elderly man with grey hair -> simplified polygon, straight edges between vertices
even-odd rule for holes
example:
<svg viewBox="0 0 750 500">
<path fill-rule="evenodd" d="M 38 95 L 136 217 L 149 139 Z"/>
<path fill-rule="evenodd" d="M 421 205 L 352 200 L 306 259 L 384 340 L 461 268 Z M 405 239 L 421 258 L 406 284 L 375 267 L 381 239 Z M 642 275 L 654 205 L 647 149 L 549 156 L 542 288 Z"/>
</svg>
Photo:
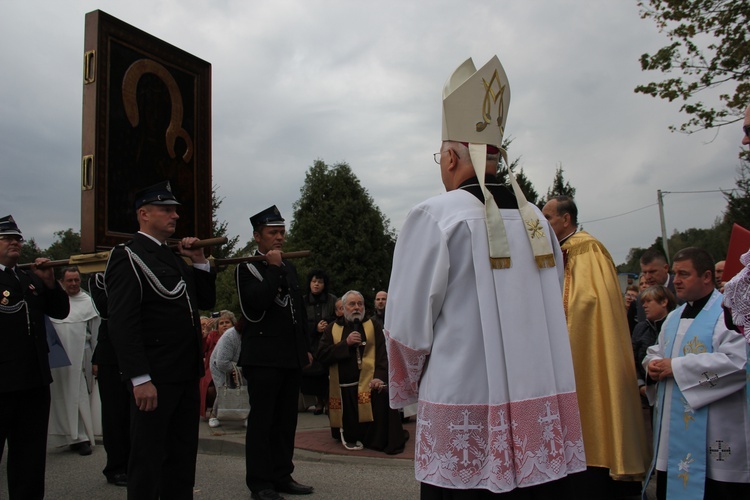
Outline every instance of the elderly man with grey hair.
<svg viewBox="0 0 750 500">
<path fill-rule="evenodd" d="M 357 291 L 350 290 L 342 298 L 345 316 L 328 325 L 321 338 L 317 355 L 322 364 L 329 366 L 330 375 L 329 418 L 334 439 L 340 439 L 346 450 L 360 450 L 365 447 L 382 451 L 388 454 L 396 454 L 402 452 L 408 435 L 403 429 L 398 412 L 389 408 L 387 387 L 388 363 L 382 326 L 370 319 L 364 321 L 365 305 L 363 295 Z"/>
</svg>

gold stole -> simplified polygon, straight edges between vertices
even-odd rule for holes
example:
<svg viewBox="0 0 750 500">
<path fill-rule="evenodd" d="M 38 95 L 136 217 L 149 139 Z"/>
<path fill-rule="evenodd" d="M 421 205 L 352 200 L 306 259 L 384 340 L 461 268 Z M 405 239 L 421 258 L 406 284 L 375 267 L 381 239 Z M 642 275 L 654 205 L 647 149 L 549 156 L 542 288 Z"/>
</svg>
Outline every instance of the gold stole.
<svg viewBox="0 0 750 500">
<path fill-rule="evenodd" d="M 371 403 L 371 390 L 368 385 L 374 377 L 375 359 L 375 336 L 372 320 L 363 323 L 365 334 L 366 344 L 364 350 L 358 385 L 358 410 L 359 422 L 373 422 L 373 417 Z M 342 408 L 341 389 L 339 379 L 338 367 L 336 364 L 329 366 L 329 411 L 330 427 L 339 428 L 343 427 L 342 418 L 343 413 Z M 334 345 L 342 341 L 343 326 L 335 323 L 332 329 L 332 334 Z"/>
</svg>

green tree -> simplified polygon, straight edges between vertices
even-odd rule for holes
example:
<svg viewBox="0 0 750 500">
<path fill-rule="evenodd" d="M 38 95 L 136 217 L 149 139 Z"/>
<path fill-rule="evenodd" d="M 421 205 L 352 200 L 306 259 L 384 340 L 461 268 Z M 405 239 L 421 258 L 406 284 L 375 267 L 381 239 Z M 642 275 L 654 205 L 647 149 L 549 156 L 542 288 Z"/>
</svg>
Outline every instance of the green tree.
<svg viewBox="0 0 750 500">
<path fill-rule="evenodd" d="M 44 256 L 43 252 L 38 246 L 34 238 L 28 239 L 30 240 L 25 240 L 22 246 L 21 250 L 21 254 L 18 262 L 23 264 L 33 262 L 36 258 Z"/>
<path fill-rule="evenodd" d="M 670 129 L 689 133 L 699 130 L 726 125 L 740 120 L 745 107 L 750 99 L 750 38 L 748 30 L 750 23 L 750 3 L 746 0 L 643 0 L 638 2 L 641 18 L 653 19 L 660 31 L 666 33 L 670 43 L 653 54 L 644 53 L 640 59 L 642 70 L 647 71 L 658 70 L 665 74 L 675 72 L 681 74 L 661 81 L 637 86 L 634 91 L 670 101 L 679 100 L 683 102 L 680 110 L 690 118 L 678 128 L 671 125 Z M 716 104 L 708 104 L 700 100 L 701 91 L 717 87 L 729 87 L 729 92 L 720 94 Z"/>
<path fill-rule="evenodd" d="M 212 237 L 227 237 L 228 241 L 226 244 L 218 246 L 212 248 L 212 255 L 217 259 L 226 258 L 234 256 L 233 252 L 239 240 L 238 234 L 232 237 L 228 236 L 228 223 L 225 221 L 219 221 L 217 217 L 218 211 L 225 198 L 218 196 L 218 187 L 214 186 L 212 190 Z"/>
<path fill-rule="evenodd" d="M 294 213 L 288 236 L 287 251 L 311 250 L 311 256 L 296 263 L 302 282 L 311 269 L 323 269 L 328 273 L 332 284 L 332 292 L 340 294 L 350 289 L 356 289 L 363 293 L 369 303 L 376 291 L 388 288 L 395 237 L 389 221 L 375 204 L 368 192 L 361 184 L 347 163 L 338 163 L 329 167 L 321 160 L 316 160 L 306 174 L 300 197 L 294 204 Z"/>
<path fill-rule="evenodd" d="M 44 256 L 48 257 L 52 260 L 61 260 L 68 259 L 73 255 L 81 254 L 81 238 L 80 233 L 75 231 L 71 228 L 68 229 L 55 232 L 55 239 L 51 245 L 43 252 Z"/>
<path fill-rule="evenodd" d="M 228 223 L 224 221 L 219 221 L 217 215 L 224 198 L 218 196 L 218 186 L 213 186 L 212 191 L 212 237 L 227 237 L 229 241 L 223 245 L 212 247 L 211 253 L 215 260 L 250 255 L 252 252 L 242 252 L 246 249 L 234 250 L 239 241 L 239 235 L 228 237 Z M 234 276 L 236 265 L 216 266 L 217 273 L 216 286 L 216 302 L 214 310 L 229 310 L 238 315 L 240 314 L 239 300 L 237 296 L 235 280 Z"/>
<path fill-rule="evenodd" d="M 563 195 L 574 197 L 575 195 L 576 189 L 571 186 L 569 182 L 565 180 L 563 175 L 564 171 L 561 163 L 559 164 L 556 170 L 554 179 L 543 200 L 540 200 L 538 207 L 542 208 L 546 202 L 555 197 Z"/>
<path fill-rule="evenodd" d="M 518 169 L 516 168 L 520 162 L 521 157 L 519 156 L 512 161 L 508 167 L 502 162 L 499 163 L 497 171 L 498 182 L 506 185 L 512 191 L 508 175 L 508 169 L 514 172 L 517 182 L 527 201 L 532 204 L 537 204 L 539 200 L 539 196 L 532 183 L 525 175 L 522 168 Z M 507 138 L 503 140 L 502 147 L 508 152 L 510 145 L 514 139 L 512 138 Z"/>
<path fill-rule="evenodd" d="M 750 162 L 741 159 L 741 164 L 738 170 L 738 176 L 735 180 L 737 188 L 732 191 L 727 191 L 723 193 L 728 202 L 724 217 L 724 221 L 729 228 L 735 223 L 747 229 L 750 229 Z"/>
</svg>

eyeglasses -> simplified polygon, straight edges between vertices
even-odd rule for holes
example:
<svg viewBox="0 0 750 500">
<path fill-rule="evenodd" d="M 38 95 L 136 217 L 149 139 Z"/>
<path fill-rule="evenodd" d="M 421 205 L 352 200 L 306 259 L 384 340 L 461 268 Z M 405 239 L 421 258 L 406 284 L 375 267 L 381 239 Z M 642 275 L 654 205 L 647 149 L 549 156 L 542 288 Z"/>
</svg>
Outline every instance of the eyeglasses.
<svg viewBox="0 0 750 500">
<path fill-rule="evenodd" d="M 743 128 L 744 132 L 746 137 L 750 138 L 750 125 L 744 125 Z"/>
<path fill-rule="evenodd" d="M 25 241 L 24 240 L 21 236 L 17 235 L 0 235 L 0 240 L 5 241 L 17 241 L 18 243 L 22 243 Z"/>
<path fill-rule="evenodd" d="M 441 153 L 439 152 L 433 154 L 433 158 L 435 162 L 435 163 L 439 165 L 441 160 Z M 460 157 L 458 154 L 455 150 L 451 149 L 450 151 L 453 151 L 457 158 L 460 159 Z"/>
</svg>

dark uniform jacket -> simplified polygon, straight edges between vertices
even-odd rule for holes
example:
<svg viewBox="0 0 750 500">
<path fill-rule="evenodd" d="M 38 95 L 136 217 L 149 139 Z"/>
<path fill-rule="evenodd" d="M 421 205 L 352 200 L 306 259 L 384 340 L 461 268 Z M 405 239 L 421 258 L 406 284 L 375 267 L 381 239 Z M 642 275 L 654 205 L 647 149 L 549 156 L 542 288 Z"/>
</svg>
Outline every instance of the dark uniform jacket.
<svg viewBox="0 0 750 500">
<path fill-rule="evenodd" d="M 0 301 L 8 303 L 0 306 L 0 332 L 2 336 L 2 346 L 0 350 L 0 392 L 9 392 L 47 385 L 52 381 L 48 357 L 49 350 L 47 342 L 44 314 L 56 319 L 64 319 L 69 313 L 68 295 L 56 281 L 55 289 L 48 289 L 41 279 L 32 272 L 15 268 L 18 279 L 4 272 L 0 272 Z M 22 307 L 16 312 L 7 312 L 25 299 L 28 308 Z"/>
<path fill-rule="evenodd" d="M 169 249 L 156 243 L 142 234 L 136 234 L 133 240 L 112 250 L 105 274 L 109 314 L 109 336 L 113 343 L 124 380 L 148 374 L 155 383 L 182 382 L 201 377 L 204 372 L 201 350 L 202 337 L 198 309 L 211 309 L 215 303 L 215 274 L 189 266 Z M 158 282 L 168 291 L 173 291 L 182 279 L 186 285 L 186 291 L 176 299 L 167 299 L 158 292 Z M 132 251 L 158 280 L 157 284 L 153 283 L 135 260 L 130 258 L 126 248 Z"/>
<path fill-rule="evenodd" d="M 102 273 L 98 273 L 89 277 L 89 290 L 95 308 L 101 320 L 98 332 L 96 346 L 92 358 L 92 364 L 117 366 L 117 359 L 113 344 L 110 338 L 108 328 L 108 318 L 107 297 L 104 285 Z M 101 279 L 96 277 L 101 275 Z"/>
<path fill-rule="evenodd" d="M 261 366 L 285 368 L 301 368 L 308 364 L 309 345 L 306 330 L 307 321 L 305 307 L 298 283 L 296 270 L 290 262 L 283 260 L 283 266 L 269 266 L 266 261 L 241 264 L 237 266 L 236 278 L 240 303 L 247 325 L 242 336 L 242 346 L 238 366 Z"/>
</svg>

